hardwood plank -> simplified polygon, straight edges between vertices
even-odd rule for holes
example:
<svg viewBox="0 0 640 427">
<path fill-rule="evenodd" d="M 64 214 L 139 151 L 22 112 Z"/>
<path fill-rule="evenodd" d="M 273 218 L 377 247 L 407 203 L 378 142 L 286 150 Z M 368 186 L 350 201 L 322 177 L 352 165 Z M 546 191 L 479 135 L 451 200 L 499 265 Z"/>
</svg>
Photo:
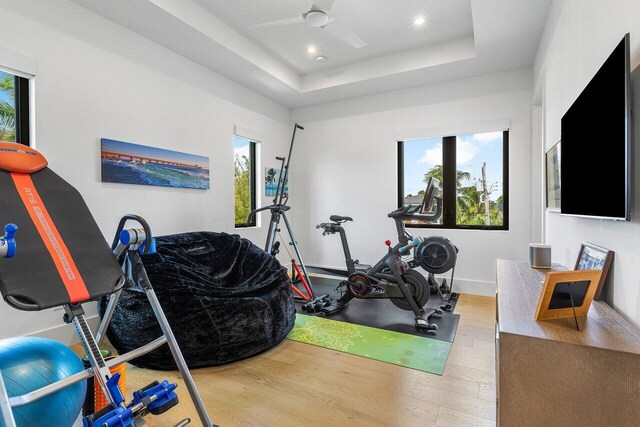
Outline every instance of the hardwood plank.
<svg viewBox="0 0 640 427">
<path fill-rule="evenodd" d="M 496 425 L 494 421 L 485 419 L 454 411 L 443 407 L 441 408 L 436 422 L 436 426 L 441 427 L 455 426 L 476 427 L 492 427 Z"/>
<path fill-rule="evenodd" d="M 484 425 L 495 423 L 495 400 L 488 399 L 495 388 L 495 374 L 489 369 L 494 359 L 495 298 L 461 294 L 456 310 L 462 317 L 449 361 L 442 376 L 435 375 L 310 345 L 286 340 L 276 348 L 250 359 L 223 366 L 194 370 L 193 375 L 211 418 L 222 426 L 342 426 L 433 426 Z M 128 364 L 127 387 L 129 392 L 154 380 L 166 378 L 179 384 L 177 391 L 182 402 L 162 417 L 146 417 L 150 427 L 172 426 L 185 417 L 191 417 L 194 425 L 198 425 L 195 409 L 177 372 L 159 372 L 141 369 Z"/>
</svg>

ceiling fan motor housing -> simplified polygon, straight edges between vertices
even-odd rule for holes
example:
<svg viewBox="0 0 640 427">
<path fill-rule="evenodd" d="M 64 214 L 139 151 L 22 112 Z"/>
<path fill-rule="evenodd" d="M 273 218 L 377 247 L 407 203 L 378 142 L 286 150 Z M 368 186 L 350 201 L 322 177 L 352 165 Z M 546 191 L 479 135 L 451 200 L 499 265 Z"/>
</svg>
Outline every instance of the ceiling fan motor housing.
<svg viewBox="0 0 640 427">
<path fill-rule="evenodd" d="M 308 25 L 315 27 L 322 27 L 329 23 L 329 16 L 325 12 L 317 10 L 313 10 L 308 12 L 304 15 L 305 21 Z"/>
</svg>

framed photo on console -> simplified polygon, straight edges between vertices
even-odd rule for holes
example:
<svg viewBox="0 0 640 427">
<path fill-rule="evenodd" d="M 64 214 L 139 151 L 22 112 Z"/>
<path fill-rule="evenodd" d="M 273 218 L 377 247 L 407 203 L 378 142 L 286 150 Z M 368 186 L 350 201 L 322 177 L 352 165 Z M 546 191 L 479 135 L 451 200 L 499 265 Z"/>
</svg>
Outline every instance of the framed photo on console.
<svg viewBox="0 0 640 427">
<path fill-rule="evenodd" d="M 568 271 L 555 271 L 547 273 L 535 314 L 535 320 L 542 320 L 564 318 L 574 318 L 579 331 L 578 318 L 586 316 L 593 300 L 598 284 L 602 275 L 602 270 L 592 269 L 594 270 Z"/>
<path fill-rule="evenodd" d="M 594 295 L 594 300 L 599 301 L 601 297 L 602 290 L 608 274 L 614 256 L 614 252 L 605 248 L 589 243 L 583 242 L 575 264 L 574 270 L 601 270 L 602 274 Z"/>
</svg>

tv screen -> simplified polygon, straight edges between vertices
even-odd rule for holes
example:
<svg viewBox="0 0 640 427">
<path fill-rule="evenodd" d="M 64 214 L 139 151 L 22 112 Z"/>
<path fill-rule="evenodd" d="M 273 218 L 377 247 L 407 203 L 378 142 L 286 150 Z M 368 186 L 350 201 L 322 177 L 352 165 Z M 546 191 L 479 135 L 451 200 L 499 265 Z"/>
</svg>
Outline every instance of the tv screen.
<svg viewBox="0 0 640 427">
<path fill-rule="evenodd" d="M 630 220 L 629 204 L 630 118 L 630 84 L 629 35 L 627 34 L 592 79 L 563 117 L 561 123 L 561 151 L 562 155 L 560 197 L 561 213 L 565 214 L 625 220 Z"/>
</svg>

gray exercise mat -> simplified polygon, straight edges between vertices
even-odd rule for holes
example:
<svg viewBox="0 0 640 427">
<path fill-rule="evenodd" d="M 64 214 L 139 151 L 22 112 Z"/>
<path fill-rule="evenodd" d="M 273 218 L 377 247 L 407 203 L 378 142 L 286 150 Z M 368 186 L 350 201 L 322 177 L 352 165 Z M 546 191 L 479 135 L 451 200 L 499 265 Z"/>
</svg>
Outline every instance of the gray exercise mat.
<svg viewBox="0 0 640 427">
<path fill-rule="evenodd" d="M 438 339 L 444 341 L 453 342 L 455 337 L 460 316 L 454 312 L 457 299 L 451 300 L 452 310 L 443 312 L 441 319 L 432 319 L 431 322 L 439 325 L 435 335 L 419 330 L 415 327 L 413 312 L 397 308 L 389 299 L 357 299 L 353 298 L 342 311 L 327 317 L 331 319 L 398 332 Z M 311 277 L 315 295 L 328 294 L 332 297 L 337 298 L 341 296 L 335 289 L 342 279 L 335 279 L 316 277 Z M 439 307 L 444 302 L 438 294 L 431 294 L 426 307 L 431 308 Z M 296 300 L 296 308 L 299 313 L 310 314 L 301 310 L 302 301 Z M 323 316 L 325 314 L 317 314 Z"/>
</svg>

